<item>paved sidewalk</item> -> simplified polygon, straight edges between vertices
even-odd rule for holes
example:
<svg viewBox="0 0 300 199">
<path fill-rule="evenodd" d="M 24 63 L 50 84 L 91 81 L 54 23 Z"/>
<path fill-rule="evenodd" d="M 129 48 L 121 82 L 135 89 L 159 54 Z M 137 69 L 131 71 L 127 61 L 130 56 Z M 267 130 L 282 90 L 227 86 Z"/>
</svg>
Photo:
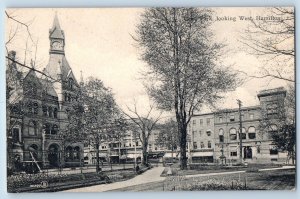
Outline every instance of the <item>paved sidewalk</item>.
<svg viewBox="0 0 300 199">
<path fill-rule="evenodd" d="M 166 178 L 164 177 L 160 177 L 160 176 L 164 169 L 164 167 L 155 167 L 131 179 L 124 181 L 117 182 L 109 184 L 104 184 L 87 187 L 80 188 L 67 190 L 64 192 L 102 192 L 114 189 L 118 189 L 130 186 L 153 182 L 162 181 Z"/>
</svg>

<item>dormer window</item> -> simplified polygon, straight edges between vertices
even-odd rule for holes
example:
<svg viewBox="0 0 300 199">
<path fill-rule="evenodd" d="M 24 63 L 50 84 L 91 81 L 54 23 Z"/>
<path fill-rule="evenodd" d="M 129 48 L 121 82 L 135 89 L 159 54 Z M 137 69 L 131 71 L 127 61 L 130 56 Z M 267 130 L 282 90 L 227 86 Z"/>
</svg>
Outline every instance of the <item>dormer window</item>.
<svg viewBox="0 0 300 199">
<path fill-rule="evenodd" d="M 74 80 L 71 78 L 69 78 L 68 83 L 68 87 L 71 89 L 73 89 Z"/>
</svg>

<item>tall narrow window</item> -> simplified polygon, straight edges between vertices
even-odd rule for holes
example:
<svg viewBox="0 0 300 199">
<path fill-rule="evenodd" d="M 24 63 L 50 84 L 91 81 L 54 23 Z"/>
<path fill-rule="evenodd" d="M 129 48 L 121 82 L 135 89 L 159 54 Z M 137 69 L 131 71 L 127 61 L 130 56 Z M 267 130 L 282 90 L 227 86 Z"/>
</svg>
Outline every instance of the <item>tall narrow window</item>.
<svg viewBox="0 0 300 199">
<path fill-rule="evenodd" d="M 211 125 L 210 124 L 210 118 L 208 118 L 206 119 L 207 123 L 207 126 Z"/>
<path fill-rule="evenodd" d="M 200 119 L 200 126 L 203 126 L 203 119 Z"/>
<path fill-rule="evenodd" d="M 54 108 L 53 113 L 54 118 L 57 118 L 58 111 L 57 108 Z"/>
<path fill-rule="evenodd" d="M 37 133 L 37 123 L 34 121 L 30 121 L 28 125 L 28 134 L 31 135 L 36 135 Z"/>
<path fill-rule="evenodd" d="M 36 114 L 37 116 L 38 112 L 38 103 L 36 102 L 33 103 L 33 107 L 34 111 L 33 109 L 34 114 Z"/>
<path fill-rule="evenodd" d="M 224 130 L 223 129 L 219 129 L 219 139 L 220 143 L 223 143 L 224 141 Z"/>
<path fill-rule="evenodd" d="M 208 148 L 211 148 L 211 141 L 208 141 Z"/>
<path fill-rule="evenodd" d="M 237 139 L 237 135 L 236 130 L 235 128 L 231 128 L 229 132 L 230 136 L 230 140 L 236 140 Z"/>
</svg>

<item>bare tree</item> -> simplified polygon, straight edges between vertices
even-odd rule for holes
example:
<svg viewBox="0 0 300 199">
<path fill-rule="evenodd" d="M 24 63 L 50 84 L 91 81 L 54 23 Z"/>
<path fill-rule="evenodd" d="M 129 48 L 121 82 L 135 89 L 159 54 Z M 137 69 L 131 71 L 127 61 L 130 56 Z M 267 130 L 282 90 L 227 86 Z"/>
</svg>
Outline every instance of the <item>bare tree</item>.
<svg viewBox="0 0 300 199">
<path fill-rule="evenodd" d="M 255 17 L 242 35 L 240 41 L 243 45 L 243 49 L 250 54 L 254 55 L 264 62 L 264 65 L 261 69 L 260 73 L 256 75 L 247 74 L 246 72 L 242 72 L 253 78 L 261 78 L 280 79 L 289 82 L 294 82 L 295 80 L 294 74 L 295 56 L 295 50 L 294 46 L 295 38 L 295 21 L 294 8 L 276 7 L 265 9 L 265 16 L 269 16 L 269 19 L 259 20 Z"/>
<path fill-rule="evenodd" d="M 221 96 L 221 94 L 236 87 L 236 80 L 237 74 L 231 72 L 230 68 L 222 66 L 218 61 L 222 54 L 223 45 L 212 41 L 213 34 L 209 27 L 212 23 L 212 11 L 208 9 L 186 8 L 152 8 L 146 10 L 141 16 L 140 22 L 136 29 L 137 38 L 135 38 L 139 45 L 141 57 L 148 65 L 149 71 L 145 74 L 149 83 L 148 86 L 148 91 L 150 95 L 156 102 L 161 109 L 175 112 L 178 128 L 180 144 L 180 155 L 181 169 L 187 169 L 187 164 L 186 147 L 187 127 L 195 111 L 200 111 L 203 104 L 208 104 L 213 105 Z"/>
<path fill-rule="evenodd" d="M 131 120 L 133 124 L 135 124 L 133 128 L 138 131 L 138 137 L 142 144 L 142 164 L 145 165 L 147 164 L 147 153 L 149 138 L 151 135 L 153 130 L 156 126 L 158 122 L 161 118 L 162 112 L 158 113 L 159 114 L 154 114 L 154 105 L 150 103 L 149 109 L 148 109 L 146 114 L 141 114 L 137 109 L 137 105 L 136 101 L 134 101 L 133 108 L 131 108 L 127 106 L 127 112 L 123 111 L 124 114 Z"/>
</svg>

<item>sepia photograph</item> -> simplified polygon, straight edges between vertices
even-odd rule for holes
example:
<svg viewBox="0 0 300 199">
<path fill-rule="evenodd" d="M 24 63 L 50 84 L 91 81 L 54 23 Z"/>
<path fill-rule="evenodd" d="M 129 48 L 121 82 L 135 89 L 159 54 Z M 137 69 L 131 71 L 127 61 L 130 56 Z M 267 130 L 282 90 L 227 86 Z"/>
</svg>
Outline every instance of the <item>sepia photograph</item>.
<svg viewBox="0 0 300 199">
<path fill-rule="evenodd" d="M 146 8 L 7 8 L 4 15 L 5 24 L 6 126 L 6 151 L 7 193 L 65 192 L 142 192 L 207 191 L 296 190 L 296 145 L 295 58 L 295 7 L 150 7 Z"/>
</svg>

